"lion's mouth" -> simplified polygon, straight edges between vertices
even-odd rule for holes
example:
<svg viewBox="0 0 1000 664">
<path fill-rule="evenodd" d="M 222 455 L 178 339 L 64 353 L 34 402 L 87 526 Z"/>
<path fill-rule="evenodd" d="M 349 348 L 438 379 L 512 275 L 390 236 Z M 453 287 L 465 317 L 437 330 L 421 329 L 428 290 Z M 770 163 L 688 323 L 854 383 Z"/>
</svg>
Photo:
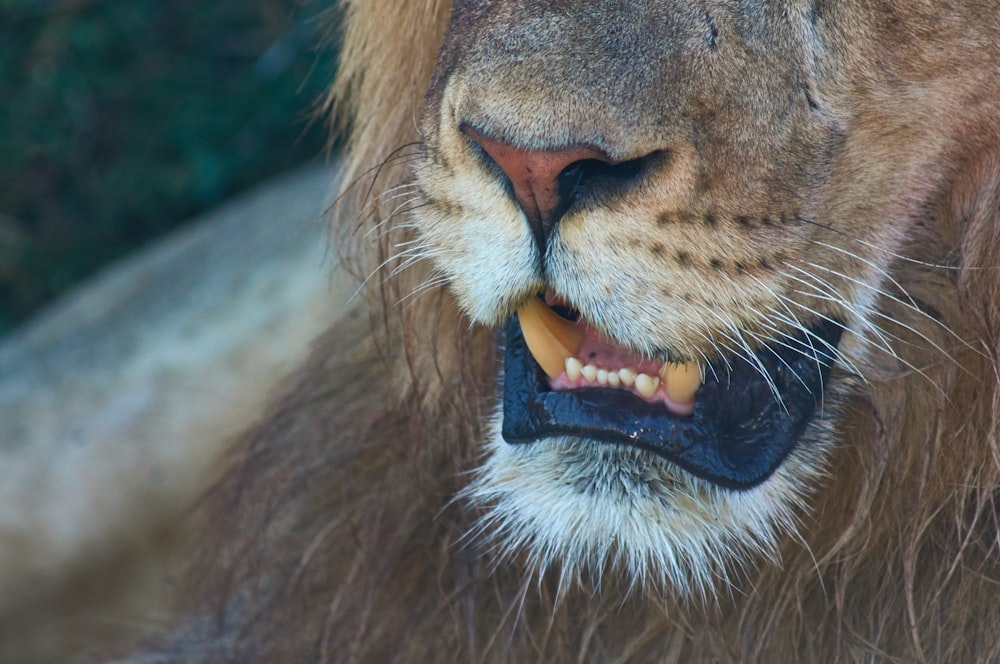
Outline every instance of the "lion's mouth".
<svg viewBox="0 0 1000 664">
<path fill-rule="evenodd" d="M 690 473 L 727 488 L 748 489 L 766 480 L 789 454 L 821 405 L 825 386 L 842 331 L 840 324 L 823 320 L 812 328 L 746 354 L 722 357 L 700 370 L 692 365 L 672 365 L 640 358 L 589 329 L 585 322 L 563 321 L 580 329 L 574 345 L 584 350 L 582 359 L 575 358 L 560 368 L 545 350 L 547 342 L 559 346 L 560 324 L 543 300 L 535 300 L 529 305 L 537 310 L 523 317 L 538 360 L 532 355 L 517 317 L 512 317 L 507 327 L 502 435 L 510 443 L 528 443 L 559 435 L 639 447 L 659 454 Z M 543 327 L 543 341 L 537 341 L 536 318 L 540 314 L 555 331 L 554 337 Z M 597 358 L 594 363 L 582 364 L 589 357 Z"/>
</svg>

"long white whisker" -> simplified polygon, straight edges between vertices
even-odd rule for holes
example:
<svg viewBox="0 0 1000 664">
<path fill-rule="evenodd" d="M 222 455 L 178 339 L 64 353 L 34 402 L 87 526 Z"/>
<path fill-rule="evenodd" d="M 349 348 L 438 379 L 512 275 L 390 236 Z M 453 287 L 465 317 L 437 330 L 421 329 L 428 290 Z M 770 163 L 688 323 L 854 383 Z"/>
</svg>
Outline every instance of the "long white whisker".
<svg viewBox="0 0 1000 664">
<path fill-rule="evenodd" d="M 743 331 L 730 321 L 724 319 L 713 311 L 706 310 L 728 329 L 728 332 L 722 332 L 729 340 L 735 343 L 746 351 L 745 353 L 733 353 L 742 357 L 749 363 L 754 366 L 765 381 L 778 403 L 784 407 L 783 400 L 779 391 L 771 376 L 769 375 L 760 359 L 756 355 L 751 347 L 743 336 Z"/>
<path fill-rule="evenodd" d="M 812 337 L 820 338 L 809 330 L 808 326 L 804 325 L 786 303 L 786 298 L 775 291 L 755 276 L 754 280 L 771 295 L 774 300 L 785 310 L 786 315 L 782 315 L 773 308 L 769 308 L 770 316 L 763 316 L 766 325 L 774 332 L 792 341 L 797 341 L 795 336 L 774 326 L 770 321 L 771 316 L 776 316 L 779 320 L 804 333 L 809 346 L 812 352 L 822 377 L 821 362 L 816 349 L 812 342 Z M 837 361 L 841 360 L 843 356 L 836 347 L 823 340 L 825 346 L 833 348 L 833 355 L 830 359 Z M 801 352 L 801 349 L 794 348 L 784 343 L 778 342 L 793 351 Z"/>
<path fill-rule="evenodd" d="M 958 341 L 965 347 L 978 353 L 981 353 L 949 327 L 920 308 L 914 299 L 904 287 L 886 271 L 874 263 L 841 248 L 822 242 L 817 242 L 822 246 L 838 251 L 850 257 L 863 262 L 877 270 L 881 274 L 891 283 L 906 297 L 906 301 L 883 290 L 867 285 L 866 287 L 912 311 L 932 322 Z"/>
<path fill-rule="evenodd" d="M 952 356 L 950 352 L 943 348 L 926 334 L 912 326 L 878 311 L 873 311 L 874 314 L 887 319 L 912 333 L 926 342 L 952 362 L 959 368 L 964 370 L 961 364 Z M 834 275 L 857 284 L 905 307 L 911 308 L 910 304 L 876 287 L 866 284 L 862 281 L 848 276 L 830 268 L 818 265 L 806 263 L 818 269 L 824 270 Z M 927 319 L 933 321 L 968 348 L 972 349 L 971 345 L 938 321 L 916 307 L 912 307 L 912 309 Z M 981 354 L 981 350 L 976 352 Z"/>
<path fill-rule="evenodd" d="M 782 276 L 802 284 L 814 292 L 808 293 L 796 292 L 813 298 L 832 302 L 841 306 L 847 311 L 854 314 L 859 324 L 872 332 L 881 344 L 880 350 L 892 356 L 897 355 L 884 331 L 871 323 L 868 309 L 860 310 L 858 305 L 850 302 L 833 285 L 814 274 L 795 265 L 788 266 L 809 278 L 809 282 L 782 271 Z M 791 302 L 802 308 L 813 311 L 804 304 Z M 874 343 L 870 339 L 868 343 Z M 862 334 L 861 338 L 866 338 Z"/>
</svg>

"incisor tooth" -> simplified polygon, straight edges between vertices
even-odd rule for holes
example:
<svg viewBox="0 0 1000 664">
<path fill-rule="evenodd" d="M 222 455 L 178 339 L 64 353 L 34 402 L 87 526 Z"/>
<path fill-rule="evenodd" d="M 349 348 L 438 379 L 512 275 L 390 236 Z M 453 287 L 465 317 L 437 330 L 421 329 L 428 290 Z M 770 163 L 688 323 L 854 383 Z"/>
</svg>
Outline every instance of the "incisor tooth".
<svg viewBox="0 0 1000 664">
<path fill-rule="evenodd" d="M 571 380 L 576 380 L 580 378 L 582 366 L 583 366 L 581 361 L 575 357 L 568 357 L 565 362 L 565 370 L 567 377 Z"/>
<path fill-rule="evenodd" d="M 563 370 L 566 358 L 577 355 L 584 333 L 571 321 L 565 319 L 558 315 L 538 298 L 531 297 L 517 312 L 525 342 L 533 357 L 546 374 L 552 378 L 558 377 Z"/>
<path fill-rule="evenodd" d="M 632 387 L 636 381 L 637 371 L 630 367 L 621 369 L 618 373 L 622 384 L 627 387 Z"/>
<path fill-rule="evenodd" d="M 603 369 L 599 369 L 596 375 L 598 383 L 603 386 L 607 386 L 608 382 L 608 378 L 609 374 L 607 370 Z"/>
<path fill-rule="evenodd" d="M 607 375 L 607 381 L 609 386 L 617 388 L 621 385 L 620 377 L 618 372 L 614 371 L 609 371 Z"/>
<path fill-rule="evenodd" d="M 588 364 L 582 367 L 581 372 L 585 379 L 592 382 L 596 380 L 597 374 L 597 367 L 591 364 Z"/>
<path fill-rule="evenodd" d="M 665 392 L 669 398 L 679 404 L 686 404 L 694 402 L 695 395 L 701 384 L 701 373 L 699 365 L 693 362 L 665 364 L 661 372 Z"/>
<path fill-rule="evenodd" d="M 660 382 L 660 377 L 653 377 L 643 373 L 639 373 L 635 379 L 635 386 L 640 395 L 647 398 L 651 398 L 656 392 Z"/>
</svg>

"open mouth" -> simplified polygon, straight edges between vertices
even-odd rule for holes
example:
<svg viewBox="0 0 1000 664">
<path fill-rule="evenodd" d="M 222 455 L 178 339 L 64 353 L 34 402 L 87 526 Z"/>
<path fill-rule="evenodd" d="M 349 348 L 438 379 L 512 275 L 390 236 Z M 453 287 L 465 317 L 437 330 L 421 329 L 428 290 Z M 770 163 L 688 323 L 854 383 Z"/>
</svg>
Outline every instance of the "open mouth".
<svg viewBox="0 0 1000 664">
<path fill-rule="evenodd" d="M 553 436 L 570 436 L 596 441 L 634 446 L 654 452 L 694 475 L 730 489 L 749 489 L 766 480 L 790 453 L 821 406 L 824 390 L 843 327 L 825 319 L 805 331 L 748 353 L 722 357 L 705 366 L 666 363 L 637 356 L 594 331 L 586 322 L 560 316 L 540 299 L 533 299 L 507 324 L 502 435 L 508 443 L 529 443 Z"/>
</svg>

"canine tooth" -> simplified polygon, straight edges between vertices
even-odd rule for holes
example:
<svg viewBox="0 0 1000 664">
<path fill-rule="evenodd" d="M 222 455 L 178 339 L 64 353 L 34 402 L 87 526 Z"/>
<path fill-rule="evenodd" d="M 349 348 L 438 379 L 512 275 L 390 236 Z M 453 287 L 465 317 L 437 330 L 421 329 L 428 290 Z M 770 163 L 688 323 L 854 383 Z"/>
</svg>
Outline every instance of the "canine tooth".
<svg viewBox="0 0 1000 664">
<path fill-rule="evenodd" d="M 581 372 L 585 379 L 591 382 L 595 381 L 597 376 L 597 369 L 595 365 L 591 364 L 587 364 L 582 367 Z"/>
<path fill-rule="evenodd" d="M 546 374 L 552 378 L 558 377 L 563 370 L 566 358 L 577 355 L 584 333 L 571 321 L 565 319 L 558 315 L 538 298 L 533 297 L 528 300 L 517 312 L 526 345 L 536 361 Z"/>
<path fill-rule="evenodd" d="M 565 363 L 565 370 L 567 377 L 571 380 L 576 380 L 580 378 L 581 374 L 581 370 L 583 366 L 581 361 L 574 357 L 567 357 Z"/>
<path fill-rule="evenodd" d="M 635 389 L 644 397 L 649 398 L 653 396 L 656 392 L 660 382 L 660 378 L 647 375 L 649 374 L 639 373 L 635 379 Z"/>
<path fill-rule="evenodd" d="M 632 387 L 636 381 L 637 371 L 633 368 L 630 367 L 619 370 L 618 374 L 622 384 L 627 387 Z"/>
<path fill-rule="evenodd" d="M 693 403 L 695 395 L 701 384 L 701 371 L 699 365 L 693 362 L 665 364 L 661 372 L 665 392 L 670 399 L 679 404 Z"/>
<path fill-rule="evenodd" d="M 609 374 L 607 370 L 603 369 L 598 369 L 596 376 L 598 383 L 603 386 L 607 386 Z"/>
<path fill-rule="evenodd" d="M 614 371 L 609 371 L 607 377 L 607 381 L 609 386 L 617 388 L 621 385 L 621 380 L 618 372 Z"/>
</svg>

